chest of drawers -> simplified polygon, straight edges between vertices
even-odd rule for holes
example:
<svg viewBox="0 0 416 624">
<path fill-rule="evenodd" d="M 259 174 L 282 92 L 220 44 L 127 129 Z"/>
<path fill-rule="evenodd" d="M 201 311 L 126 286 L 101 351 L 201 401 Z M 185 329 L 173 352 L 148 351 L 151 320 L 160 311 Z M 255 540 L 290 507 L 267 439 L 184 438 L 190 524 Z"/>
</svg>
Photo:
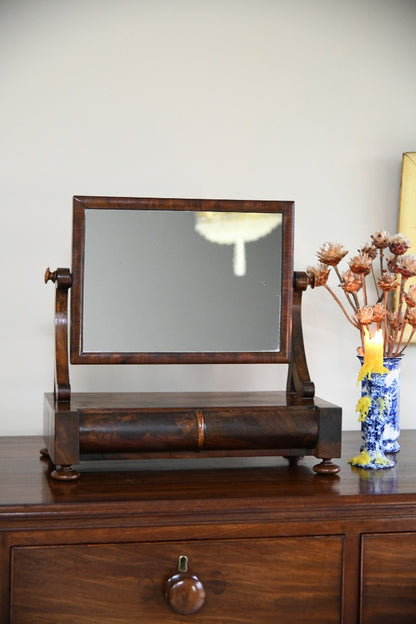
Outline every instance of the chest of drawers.
<svg viewBox="0 0 416 624">
<path fill-rule="evenodd" d="M 395 469 L 373 473 L 353 469 L 347 462 L 359 445 L 359 433 L 344 433 L 340 475 L 316 475 L 312 470 L 314 458 L 305 458 L 296 466 L 289 466 L 285 458 L 228 458 L 123 462 L 109 470 L 105 461 L 81 466 L 81 480 L 61 483 L 50 478 L 48 463 L 39 459 L 40 438 L 0 438 L 0 621 L 5 624 L 35 624 L 49 620 L 57 624 L 131 624 L 137 622 L 175 624 L 186 621 L 199 624 L 308 623 L 378 624 L 382 618 L 398 624 L 416 622 L 416 432 L 403 432 Z"/>
</svg>

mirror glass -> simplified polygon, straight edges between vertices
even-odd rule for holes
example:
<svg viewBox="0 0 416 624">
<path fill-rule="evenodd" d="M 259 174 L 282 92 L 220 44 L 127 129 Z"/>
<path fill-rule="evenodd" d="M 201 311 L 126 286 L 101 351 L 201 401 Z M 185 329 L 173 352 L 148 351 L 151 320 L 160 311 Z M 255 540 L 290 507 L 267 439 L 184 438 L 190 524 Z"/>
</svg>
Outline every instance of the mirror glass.
<svg viewBox="0 0 416 624">
<path fill-rule="evenodd" d="M 220 354 L 248 354 L 247 361 L 257 361 L 255 354 L 281 354 L 282 350 L 284 238 L 284 214 L 279 211 L 249 211 L 237 201 L 225 207 L 233 210 L 197 210 L 187 204 L 185 210 L 162 204 L 155 208 L 135 209 L 130 206 L 88 207 L 88 201 L 77 219 L 74 211 L 74 230 L 79 234 L 74 237 L 72 310 L 75 322 L 70 359 L 86 358 L 93 363 L 108 354 L 122 363 L 124 354 L 130 354 L 130 362 L 152 361 L 148 354 L 154 354 L 154 361 L 176 361 L 176 354 L 183 354 L 179 360 L 200 361 L 214 361 Z M 217 207 L 206 204 L 203 208 Z"/>
</svg>

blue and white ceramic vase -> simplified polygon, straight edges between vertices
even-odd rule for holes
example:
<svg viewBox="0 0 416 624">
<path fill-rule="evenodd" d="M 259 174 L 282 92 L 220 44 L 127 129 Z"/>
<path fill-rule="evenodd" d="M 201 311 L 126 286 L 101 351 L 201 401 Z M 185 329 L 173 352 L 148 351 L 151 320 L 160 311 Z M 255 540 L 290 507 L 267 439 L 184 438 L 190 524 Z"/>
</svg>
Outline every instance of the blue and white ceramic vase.
<svg viewBox="0 0 416 624">
<path fill-rule="evenodd" d="M 383 364 L 390 372 L 385 374 L 375 373 L 366 376 L 361 383 L 361 398 L 356 406 L 361 424 L 363 443 L 360 454 L 350 460 L 351 464 L 358 467 L 368 469 L 381 469 L 390 468 L 395 465 L 393 461 L 387 457 L 385 453 L 397 452 L 400 448 L 397 440 L 400 432 L 399 413 L 400 378 L 400 364 L 401 358 L 384 358 Z M 359 357 L 361 366 L 364 358 Z"/>
<path fill-rule="evenodd" d="M 386 419 L 383 436 L 383 444 L 385 453 L 395 453 L 400 450 L 400 446 L 398 440 L 400 433 L 400 383 L 401 357 L 388 357 L 383 360 L 384 365 L 390 371 L 385 377 L 386 396 L 388 396 L 388 407 L 385 415 Z"/>
</svg>

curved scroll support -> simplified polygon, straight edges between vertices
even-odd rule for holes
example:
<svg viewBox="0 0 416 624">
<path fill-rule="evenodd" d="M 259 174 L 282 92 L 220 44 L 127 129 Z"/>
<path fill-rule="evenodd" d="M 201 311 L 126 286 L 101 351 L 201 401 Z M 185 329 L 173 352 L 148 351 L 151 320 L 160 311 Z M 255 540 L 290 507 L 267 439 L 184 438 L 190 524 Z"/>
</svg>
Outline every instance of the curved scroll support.
<svg viewBox="0 0 416 624">
<path fill-rule="evenodd" d="M 308 276 L 305 272 L 294 272 L 294 278 L 293 282 L 294 288 L 293 297 L 292 320 L 292 343 L 291 356 L 288 374 L 286 392 L 295 394 L 301 398 L 313 398 L 315 394 L 315 387 L 313 382 L 311 381 L 307 365 L 303 337 L 301 311 L 302 294 L 310 284 L 310 280 Z"/>
<path fill-rule="evenodd" d="M 58 401 L 69 401 L 71 392 L 69 378 L 68 345 L 68 291 L 72 284 L 72 277 L 69 269 L 63 268 L 59 268 L 52 272 L 47 267 L 44 278 L 45 283 L 51 281 L 56 284 L 55 309 L 55 375 L 54 390 L 55 396 Z"/>
</svg>

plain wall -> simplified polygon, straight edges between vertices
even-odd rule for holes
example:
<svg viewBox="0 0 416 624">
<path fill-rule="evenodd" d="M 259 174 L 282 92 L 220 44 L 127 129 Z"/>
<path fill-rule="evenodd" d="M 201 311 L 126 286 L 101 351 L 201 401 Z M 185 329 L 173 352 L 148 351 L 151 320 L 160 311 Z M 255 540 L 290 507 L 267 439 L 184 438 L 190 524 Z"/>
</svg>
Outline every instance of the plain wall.
<svg viewBox="0 0 416 624">
<path fill-rule="evenodd" d="M 72 195 L 93 195 L 295 200 L 296 204 L 295 269 L 302 270 L 315 262 L 315 252 L 325 240 L 338 240 L 354 253 L 379 228 L 395 233 L 397 226 L 402 152 L 416 150 L 416 2 L 410 0 L 149 0 L 2 0 L 0 4 L 1 244 L 0 369 L 1 391 L 0 435 L 42 433 L 42 395 L 53 388 L 54 346 L 53 325 L 54 287 L 42 284 L 45 267 L 70 267 Z M 284 389 L 286 365 L 195 366 L 71 367 L 72 390 L 195 390 Z M 344 407 L 344 429 L 359 429 L 354 407 L 358 398 L 356 349 L 358 337 L 324 290 L 307 291 L 304 296 L 304 329 L 309 367 L 318 395 Z M 415 428 L 413 397 L 416 347 L 410 346 L 402 366 L 402 428 Z"/>
</svg>

